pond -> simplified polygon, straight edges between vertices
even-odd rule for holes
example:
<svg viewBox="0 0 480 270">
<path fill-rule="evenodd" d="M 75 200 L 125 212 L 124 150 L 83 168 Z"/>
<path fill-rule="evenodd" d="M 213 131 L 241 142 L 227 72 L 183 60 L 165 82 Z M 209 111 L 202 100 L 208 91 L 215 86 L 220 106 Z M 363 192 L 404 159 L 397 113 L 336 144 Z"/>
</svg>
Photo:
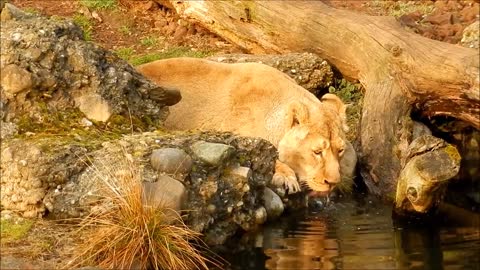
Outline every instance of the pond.
<svg viewBox="0 0 480 270">
<path fill-rule="evenodd" d="M 478 215 L 467 216 L 467 222 L 446 218 L 445 214 L 433 216 L 427 221 L 423 220 L 400 221 L 392 217 L 392 206 L 366 198 L 344 198 L 331 203 L 324 209 L 293 214 L 289 213 L 282 218 L 263 227 L 258 231 L 241 236 L 228 244 L 221 254 L 231 264 L 226 268 L 235 270 L 280 269 L 424 269 L 465 269 L 480 270 L 480 233 Z"/>
</svg>

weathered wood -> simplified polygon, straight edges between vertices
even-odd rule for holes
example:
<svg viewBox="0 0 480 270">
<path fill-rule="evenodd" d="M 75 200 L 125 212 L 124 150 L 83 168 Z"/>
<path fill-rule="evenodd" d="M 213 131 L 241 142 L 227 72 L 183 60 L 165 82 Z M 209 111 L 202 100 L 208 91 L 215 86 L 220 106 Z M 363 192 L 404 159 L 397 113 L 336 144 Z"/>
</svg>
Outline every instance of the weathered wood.
<svg viewBox="0 0 480 270">
<path fill-rule="evenodd" d="M 212 31 L 252 53 L 285 53 L 295 51 L 305 51 L 314 52 L 326 59 L 348 77 L 358 79 L 366 89 L 361 124 L 360 145 L 362 174 L 370 190 L 374 193 L 392 196 L 401 167 L 400 161 L 411 139 L 411 129 L 410 110 L 415 108 L 426 116 L 447 115 L 467 122 L 480 130 L 479 54 L 477 50 L 466 48 L 428 39 L 402 29 L 394 18 L 366 16 L 343 10 L 334 9 L 318 1 L 169 1 L 179 14 L 196 20 Z"/>
</svg>

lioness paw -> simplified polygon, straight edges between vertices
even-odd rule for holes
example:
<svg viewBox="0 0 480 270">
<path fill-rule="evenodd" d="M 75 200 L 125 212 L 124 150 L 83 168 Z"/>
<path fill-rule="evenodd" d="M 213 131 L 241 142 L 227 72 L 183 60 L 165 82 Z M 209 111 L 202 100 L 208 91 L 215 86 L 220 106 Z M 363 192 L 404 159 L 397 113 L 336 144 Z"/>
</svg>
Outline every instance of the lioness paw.
<svg viewBox="0 0 480 270">
<path fill-rule="evenodd" d="M 281 162 L 277 161 L 275 172 L 272 179 L 272 183 L 277 186 L 282 187 L 284 187 L 290 194 L 295 193 L 301 191 L 301 189 L 294 171 L 289 167 Z"/>
</svg>

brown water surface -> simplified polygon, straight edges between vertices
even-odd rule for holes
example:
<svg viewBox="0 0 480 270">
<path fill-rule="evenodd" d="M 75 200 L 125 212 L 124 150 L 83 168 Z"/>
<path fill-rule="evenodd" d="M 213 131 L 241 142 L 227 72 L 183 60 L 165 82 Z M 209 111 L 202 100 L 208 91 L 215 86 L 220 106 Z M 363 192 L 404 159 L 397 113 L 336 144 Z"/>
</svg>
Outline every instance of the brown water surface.
<svg viewBox="0 0 480 270">
<path fill-rule="evenodd" d="M 452 218 L 441 214 L 431 218 L 427 221 L 415 219 L 409 221 L 393 219 L 391 207 L 380 202 L 374 202 L 368 199 L 343 199 L 323 209 L 290 215 L 265 226 L 260 231 L 248 234 L 230 243 L 223 256 L 231 263 L 228 269 L 369 269 L 465 269 L 480 270 L 480 230 L 477 222 L 462 225 Z"/>
</svg>

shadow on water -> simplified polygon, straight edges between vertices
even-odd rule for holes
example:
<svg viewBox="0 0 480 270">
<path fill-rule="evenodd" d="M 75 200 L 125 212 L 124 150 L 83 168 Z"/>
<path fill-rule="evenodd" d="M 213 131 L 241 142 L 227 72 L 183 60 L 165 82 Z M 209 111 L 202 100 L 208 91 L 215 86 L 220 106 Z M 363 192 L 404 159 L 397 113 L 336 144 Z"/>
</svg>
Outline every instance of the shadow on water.
<svg viewBox="0 0 480 270">
<path fill-rule="evenodd" d="M 462 225 L 444 217 L 433 217 L 427 221 L 411 220 L 398 220 L 392 217 L 392 207 L 367 199 L 344 198 L 319 211 L 307 211 L 295 214 L 290 213 L 283 218 L 265 226 L 258 231 L 246 234 L 230 242 L 221 253 L 231 264 L 227 269 L 387 269 L 465 269 L 480 270 L 480 230 L 477 222 Z"/>
</svg>

